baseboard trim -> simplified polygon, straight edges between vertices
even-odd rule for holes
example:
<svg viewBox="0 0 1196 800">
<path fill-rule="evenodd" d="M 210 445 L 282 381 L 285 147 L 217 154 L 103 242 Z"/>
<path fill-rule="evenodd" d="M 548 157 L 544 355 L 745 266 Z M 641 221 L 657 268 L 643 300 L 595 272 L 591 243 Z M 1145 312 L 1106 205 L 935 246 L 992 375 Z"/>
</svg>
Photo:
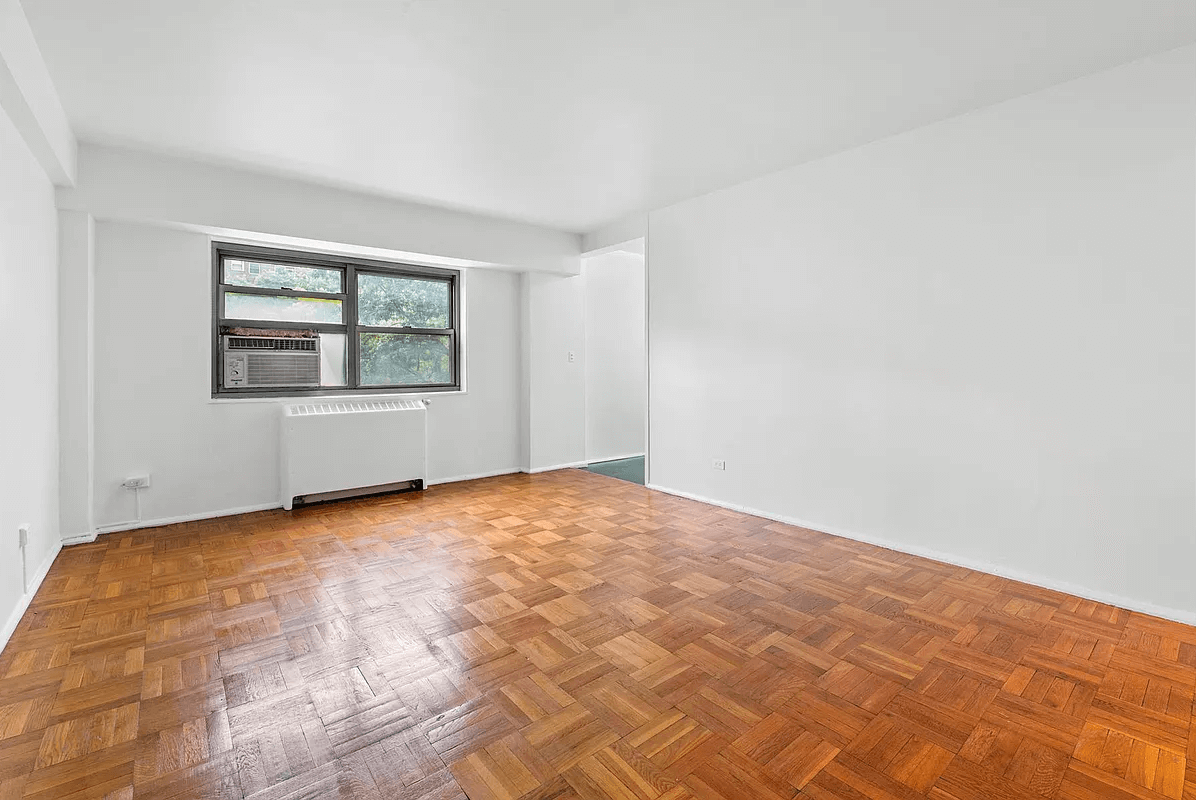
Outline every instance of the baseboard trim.
<svg viewBox="0 0 1196 800">
<path fill-rule="evenodd" d="M 282 508 L 282 503 L 276 502 L 186 515 L 157 518 L 138 522 L 130 521 L 98 527 L 95 532 L 63 538 L 62 545 L 73 545 L 94 542 L 98 535 L 162 526 Z M 514 467 L 444 478 L 439 478 L 426 481 L 427 487 L 513 474 L 534 474 L 570 468 L 585 467 L 589 462 L 582 461 L 529 469 Z"/>
<path fill-rule="evenodd" d="M 97 535 L 164 526 L 174 524 L 277 509 L 283 508 L 281 502 L 275 502 L 185 515 L 157 518 L 138 522 L 131 521 L 100 526 L 91 534 L 81 534 L 64 539 L 62 543 L 71 545 L 88 543 L 96 540 Z M 445 484 L 505 475 L 529 472 L 517 467 L 426 481 L 428 486 Z M 535 469 L 530 472 L 542 472 L 586 465 L 586 461 L 566 464 Z"/>
<path fill-rule="evenodd" d="M 32 578 L 30 588 L 20 598 L 17 604 L 0 630 L 0 652 L 4 649 L 16 629 L 34 597 L 44 581 L 51 567 L 62 548 L 62 542 L 60 538 L 54 544 L 51 550 Z"/>
<path fill-rule="evenodd" d="M 537 474 L 547 472 L 573 468 L 584 467 L 588 466 L 588 461 L 578 461 L 576 462 L 564 463 L 550 466 L 531 468 L 523 471 L 529 474 Z"/>
<path fill-rule="evenodd" d="M 637 453 L 631 453 L 587 460 L 586 464 L 590 465 L 612 461 L 623 460 L 627 459 L 645 457 L 645 452 L 639 452 Z"/>
<path fill-rule="evenodd" d="M 1112 606 L 1190 625 L 1196 625 L 1196 612 L 1172 608 L 1056 580 L 991 563 L 847 530 L 723 501 L 655 484 L 648 484 L 647 488 L 675 496 L 791 525 L 821 532 L 834 536 L 944 563 L 1079 597 Z"/>
<path fill-rule="evenodd" d="M 159 518 L 137 522 L 128 522 L 98 527 L 96 533 L 102 534 L 149 528 L 181 523 L 278 509 L 282 507 L 280 502 L 268 503 L 193 514 Z"/>
<path fill-rule="evenodd" d="M 479 473 L 462 475 L 458 476 L 445 478 L 431 479 L 426 482 L 427 486 L 441 485 L 446 484 L 513 474 L 518 474 L 524 471 L 520 468 L 516 467 L 496 470 Z"/>
</svg>

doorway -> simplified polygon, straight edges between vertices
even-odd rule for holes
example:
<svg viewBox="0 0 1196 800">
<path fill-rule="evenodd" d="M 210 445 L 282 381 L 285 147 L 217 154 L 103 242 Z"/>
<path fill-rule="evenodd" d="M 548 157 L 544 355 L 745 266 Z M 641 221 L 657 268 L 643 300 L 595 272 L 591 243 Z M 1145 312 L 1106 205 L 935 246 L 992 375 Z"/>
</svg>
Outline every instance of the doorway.
<svg viewBox="0 0 1196 800">
<path fill-rule="evenodd" d="M 586 447 L 587 467 L 590 471 L 640 484 L 645 484 L 645 469 L 647 404 L 647 358 L 645 319 L 646 297 L 644 239 L 638 239 L 605 252 L 583 258 L 582 273 L 585 286 L 586 388 Z"/>
</svg>

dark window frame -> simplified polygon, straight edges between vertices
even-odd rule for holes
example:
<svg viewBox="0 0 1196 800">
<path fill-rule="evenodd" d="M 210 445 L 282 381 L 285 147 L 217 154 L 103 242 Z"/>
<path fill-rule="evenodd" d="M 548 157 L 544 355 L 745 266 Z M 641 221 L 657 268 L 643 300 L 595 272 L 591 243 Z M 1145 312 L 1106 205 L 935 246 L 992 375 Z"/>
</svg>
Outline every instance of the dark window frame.
<svg viewBox="0 0 1196 800">
<path fill-rule="evenodd" d="M 212 243 L 212 351 L 211 390 L 213 399 L 246 398 L 276 398 L 447 392 L 462 392 L 461 291 L 461 274 L 458 270 L 220 242 Z M 346 334 L 346 386 L 309 388 L 226 388 L 221 385 L 222 370 L 221 327 L 310 330 Z M 375 386 L 360 386 L 359 337 L 362 332 L 450 336 L 452 382 L 448 383 Z M 358 325 L 357 273 L 441 280 L 449 283 L 449 327 L 442 329 L 409 328 Z M 336 299 L 341 301 L 342 323 L 290 322 L 225 318 L 224 306 L 225 290 L 235 293 Z M 228 259 L 259 261 L 285 265 L 338 270 L 341 274 L 341 292 L 337 293 L 241 286 L 223 283 L 223 263 Z"/>
</svg>

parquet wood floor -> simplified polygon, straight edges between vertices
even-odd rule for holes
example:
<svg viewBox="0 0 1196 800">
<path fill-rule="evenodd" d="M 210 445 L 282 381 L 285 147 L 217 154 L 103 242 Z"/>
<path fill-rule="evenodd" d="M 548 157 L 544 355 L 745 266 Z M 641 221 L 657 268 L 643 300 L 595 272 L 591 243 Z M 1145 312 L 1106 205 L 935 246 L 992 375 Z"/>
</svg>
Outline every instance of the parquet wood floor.
<svg viewBox="0 0 1196 800">
<path fill-rule="evenodd" d="M 748 798 L 999 800 L 1196 800 L 1196 742 L 1192 727 L 1196 666 L 1196 629 L 986 575 L 680 499 L 599 475 L 573 470 L 436 487 L 424 492 L 115 534 L 63 551 L 0 660 L 0 798 L 287 798 L 733 800 Z"/>
</svg>

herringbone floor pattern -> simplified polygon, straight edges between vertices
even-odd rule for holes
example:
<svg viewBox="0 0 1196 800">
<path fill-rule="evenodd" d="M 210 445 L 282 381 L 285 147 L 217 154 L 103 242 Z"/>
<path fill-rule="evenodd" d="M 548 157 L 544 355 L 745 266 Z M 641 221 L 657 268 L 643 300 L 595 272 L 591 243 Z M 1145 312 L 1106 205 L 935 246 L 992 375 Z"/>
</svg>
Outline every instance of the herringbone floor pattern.
<svg viewBox="0 0 1196 800">
<path fill-rule="evenodd" d="M 93 544 L 64 550 L 0 660 L 0 798 L 441 798 L 813 799 L 1062 800 L 1196 800 L 1193 692 L 1196 687 L 1196 629 L 1037 588 L 659 494 L 603 476 L 572 471 L 495 478 L 404 495 L 108 535 Z"/>
</svg>

